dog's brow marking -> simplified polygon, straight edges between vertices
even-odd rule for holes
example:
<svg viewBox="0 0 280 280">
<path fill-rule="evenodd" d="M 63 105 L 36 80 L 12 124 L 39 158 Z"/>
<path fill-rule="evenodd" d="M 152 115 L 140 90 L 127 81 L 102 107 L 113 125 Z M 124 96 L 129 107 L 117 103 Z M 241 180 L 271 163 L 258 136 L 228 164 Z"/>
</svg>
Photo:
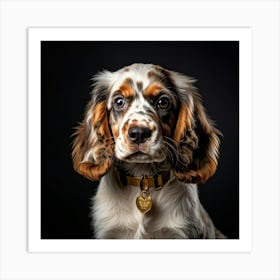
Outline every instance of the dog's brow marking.
<svg viewBox="0 0 280 280">
<path fill-rule="evenodd" d="M 126 79 L 124 83 L 121 85 L 119 89 L 122 93 L 125 98 L 135 97 L 133 96 L 135 96 L 135 92 L 132 87 L 131 85 L 132 81 L 132 80 L 128 78 L 129 79 Z"/>
<path fill-rule="evenodd" d="M 149 86 L 148 87 L 144 92 L 143 95 L 146 96 L 157 96 L 163 88 L 162 86 L 156 83 L 155 83 L 153 84 L 152 84 Z"/>
</svg>

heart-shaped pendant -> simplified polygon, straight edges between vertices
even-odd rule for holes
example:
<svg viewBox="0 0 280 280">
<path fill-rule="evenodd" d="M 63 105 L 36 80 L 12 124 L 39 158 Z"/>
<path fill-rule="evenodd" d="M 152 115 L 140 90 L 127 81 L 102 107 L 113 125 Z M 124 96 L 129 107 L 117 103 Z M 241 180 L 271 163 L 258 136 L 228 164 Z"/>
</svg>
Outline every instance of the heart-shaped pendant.
<svg viewBox="0 0 280 280">
<path fill-rule="evenodd" d="M 140 196 L 137 197 L 136 202 L 137 208 L 144 214 L 145 214 L 151 210 L 152 206 L 152 199 L 150 195 L 148 195 L 144 197 L 140 195 Z"/>
</svg>

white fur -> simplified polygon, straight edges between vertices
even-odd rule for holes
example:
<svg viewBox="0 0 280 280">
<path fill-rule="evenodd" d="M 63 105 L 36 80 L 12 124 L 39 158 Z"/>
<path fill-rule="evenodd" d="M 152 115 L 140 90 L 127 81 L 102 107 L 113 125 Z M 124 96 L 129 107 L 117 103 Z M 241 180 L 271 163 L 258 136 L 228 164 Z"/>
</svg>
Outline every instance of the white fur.
<svg viewBox="0 0 280 280">
<path fill-rule="evenodd" d="M 172 175 L 170 179 L 161 190 L 151 192 L 154 210 L 144 215 L 136 208 L 136 199 L 140 192 L 139 189 L 133 186 L 119 186 L 114 175 L 114 170 L 112 169 L 102 178 L 96 195 L 93 200 L 93 206 L 92 211 L 95 233 L 95 238 L 146 238 L 195 238 L 205 236 L 208 238 L 215 238 L 215 232 L 214 227 L 208 215 L 206 216 L 209 220 L 209 225 L 204 224 L 202 216 L 206 213 L 199 201 L 196 184 L 184 184 Z"/>
</svg>

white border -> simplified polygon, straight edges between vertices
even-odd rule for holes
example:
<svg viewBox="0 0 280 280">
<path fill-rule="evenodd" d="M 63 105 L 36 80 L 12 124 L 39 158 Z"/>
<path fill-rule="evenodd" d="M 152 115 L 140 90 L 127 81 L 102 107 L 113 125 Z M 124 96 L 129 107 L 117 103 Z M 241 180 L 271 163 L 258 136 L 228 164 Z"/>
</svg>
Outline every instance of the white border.
<svg viewBox="0 0 280 280">
<path fill-rule="evenodd" d="M 29 35 L 28 51 L 29 73 L 28 77 L 29 99 L 29 196 L 29 252 L 36 252 L 250 252 L 252 244 L 252 208 L 251 204 L 252 198 L 251 190 L 252 182 L 252 102 L 251 79 L 252 63 L 251 30 L 247 28 L 178 28 L 161 27 L 163 28 L 29 28 Z M 81 41 L 104 41 L 137 40 L 204 41 L 223 40 L 225 41 L 240 41 L 240 151 L 240 240 L 40 240 L 40 233 L 40 126 L 40 94 L 41 90 L 40 79 L 40 45 L 41 41 Z"/>
<path fill-rule="evenodd" d="M 0 7 L 0 139 L 0 280 L 25 279 L 33 280 L 62 279 L 68 280 L 117 279 L 123 280 L 140 279 L 160 279 L 223 280 L 228 279 L 273 280 L 280 279 L 280 241 L 279 142 L 279 115 L 280 110 L 279 85 L 280 69 L 279 65 L 280 33 L 280 4 L 278 0 L 221 0 L 123 1 L 98 1 L 78 0 L 64 1 L 0 0 Z M 251 28 L 253 33 L 253 145 L 253 245 L 250 253 L 190 254 L 55 254 L 50 253 L 30 254 L 27 250 L 27 140 L 27 28 L 33 26 L 58 26 L 62 27 L 113 26 L 161 26 L 214 27 L 247 26 Z"/>
</svg>

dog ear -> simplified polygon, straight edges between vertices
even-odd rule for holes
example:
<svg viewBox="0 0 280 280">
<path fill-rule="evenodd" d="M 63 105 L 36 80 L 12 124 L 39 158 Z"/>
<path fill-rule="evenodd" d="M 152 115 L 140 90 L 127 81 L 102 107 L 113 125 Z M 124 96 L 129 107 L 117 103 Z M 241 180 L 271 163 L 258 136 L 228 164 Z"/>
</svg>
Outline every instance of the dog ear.
<svg viewBox="0 0 280 280">
<path fill-rule="evenodd" d="M 177 147 L 178 152 L 177 159 L 177 163 L 175 164 L 174 171 L 175 176 L 180 180 L 191 183 L 203 183 L 215 173 L 217 167 L 218 151 L 220 142 L 218 136 L 222 134 L 214 126 L 211 120 L 207 115 L 200 101 L 200 97 L 193 87 L 189 86 L 183 93 L 181 100 L 177 123 L 173 137 L 178 146 Z"/>
<path fill-rule="evenodd" d="M 79 173 L 89 179 L 94 180 L 100 180 L 102 176 L 106 174 L 112 163 L 112 159 L 114 151 L 114 143 L 108 123 L 108 114 L 106 106 L 108 94 L 108 87 L 102 78 L 104 75 L 100 75 L 95 78 L 96 83 L 92 92 L 92 99 L 88 104 L 83 122 L 78 126 L 74 134 L 73 149 L 72 154 L 74 169 Z"/>
</svg>

